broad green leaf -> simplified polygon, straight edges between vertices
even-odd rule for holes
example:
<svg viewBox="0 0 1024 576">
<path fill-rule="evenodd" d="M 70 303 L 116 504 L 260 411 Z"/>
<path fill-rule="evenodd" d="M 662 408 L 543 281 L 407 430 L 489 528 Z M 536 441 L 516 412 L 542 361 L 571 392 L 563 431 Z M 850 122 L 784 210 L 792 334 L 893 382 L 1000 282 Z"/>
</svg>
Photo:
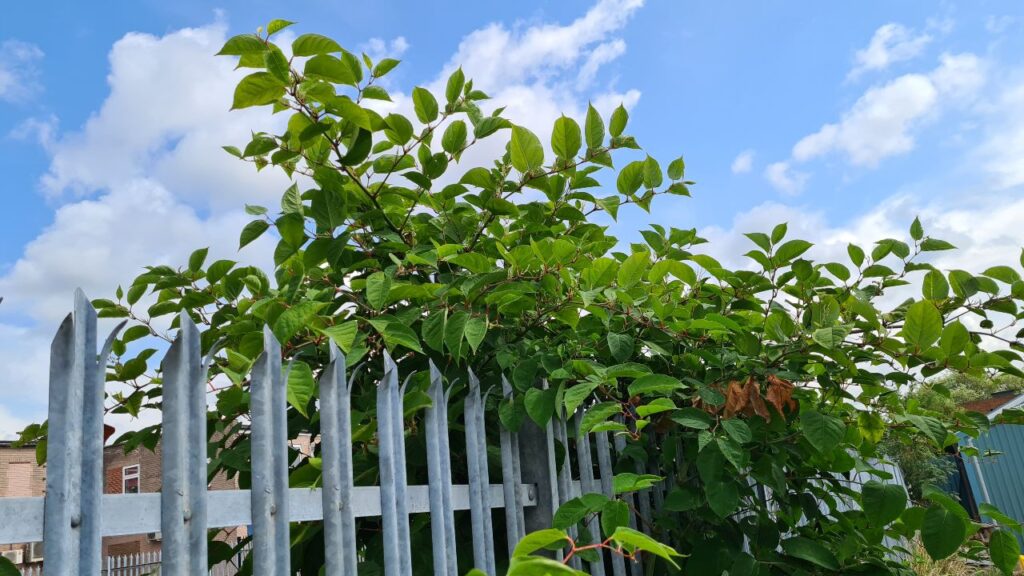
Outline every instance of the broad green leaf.
<svg viewBox="0 0 1024 576">
<path fill-rule="evenodd" d="M 965 350 L 970 340 L 970 334 L 966 327 L 959 321 L 955 321 L 945 326 L 943 329 L 939 344 L 940 348 L 944 351 L 947 357 L 959 354 Z"/>
<path fill-rule="evenodd" d="M 350 352 L 355 340 L 357 333 L 357 322 L 353 321 L 344 321 L 321 330 L 322 332 L 332 339 L 341 350 L 346 353 Z"/>
<path fill-rule="evenodd" d="M 633 161 L 626 165 L 620 172 L 616 182 L 617 189 L 619 193 L 626 196 L 630 196 L 636 193 L 643 183 L 644 171 L 644 162 L 640 161 Z"/>
<path fill-rule="evenodd" d="M 606 337 L 609 349 L 613 357 L 620 362 L 627 360 L 632 356 L 635 344 L 635 339 L 631 336 L 627 334 L 620 334 L 612 332 L 608 332 Z"/>
<path fill-rule="evenodd" d="M 338 84 L 350 85 L 354 86 L 359 82 L 355 72 L 349 67 L 347 63 L 336 57 L 326 54 L 320 54 L 309 59 L 305 64 L 304 73 L 307 76 L 321 78 L 330 82 Z"/>
<path fill-rule="evenodd" d="M 917 350 L 923 350 L 927 348 L 940 338 L 943 328 L 943 322 L 941 314 L 931 301 L 918 301 L 911 305 L 907 310 L 902 333 L 907 344 Z"/>
<path fill-rule="evenodd" d="M 630 510 L 628 505 L 625 501 L 619 500 L 609 500 L 605 504 L 601 511 L 600 521 L 602 532 L 606 537 L 610 536 L 620 527 L 628 525 L 630 517 Z"/>
<path fill-rule="evenodd" d="M 264 41 L 254 34 L 245 34 L 232 37 L 224 44 L 222 48 L 216 55 L 223 55 L 242 56 L 248 54 L 260 54 L 268 50 L 268 47 Z"/>
<path fill-rule="evenodd" d="M 907 495 L 905 490 L 902 486 L 894 484 L 885 484 L 876 480 L 870 480 L 862 486 L 861 497 L 863 510 L 869 521 L 877 527 L 883 527 L 897 519 L 905 509 L 907 504 Z"/>
<path fill-rule="evenodd" d="M 527 173 L 539 169 L 543 166 L 544 158 L 543 148 L 537 136 L 527 129 L 520 126 L 513 126 L 510 146 L 512 166 L 521 173 Z"/>
<path fill-rule="evenodd" d="M 400 64 L 399 60 L 391 58 L 384 58 L 377 63 L 373 68 L 372 73 L 374 77 L 380 77 L 385 75 Z"/>
<path fill-rule="evenodd" d="M 739 493 L 736 484 L 730 479 L 721 479 L 718 481 L 704 484 L 705 494 L 707 498 L 709 506 L 713 512 L 721 518 L 726 518 L 734 512 L 740 503 Z"/>
<path fill-rule="evenodd" d="M 333 53 L 342 51 L 341 46 L 333 40 L 324 36 L 317 34 L 304 34 L 297 37 L 292 44 L 292 52 L 294 56 L 302 57 L 323 54 Z"/>
<path fill-rule="evenodd" d="M 686 407 L 675 412 L 671 417 L 672 420 L 686 427 L 701 430 L 705 430 L 711 427 L 714 421 L 712 417 L 705 411 L 691 407 Z"/>
<path fill-rule="evenodd" d="M 589 432 L 597 425 L 606 421 L 613 416 L 622 412 L 622 406 L 617 402 L 603 402 L 591 406 L 585 413 L 581 421 L 580 432 L 585 434 Z"/>
<path fill-rule="evenodd" d="M 1020 563 L 1021 552 L 1019 543 L 1016 537 L 1010 531 L 1003 529 L 998 529 L 991 533 L 989 537 L 989 551 L 992 562 L 1007 576 L 1012 576 L 1016 568 Z"/>
<path fill-rule="evenodd" d="M 656 159 L 648 155 L 644 161 L 643 180 L 643 184 L 645 188 L 652 189 L 659 187 L 662 184 L 663 178 L 660 166 Z"/>
<path fill-rule="evenodd" d="M 275 336 L 281 344 L 285 344 L 302 329 L 309 327 L 310 321 L 325 304 L 325 303 L 313 301 L 303 301 L 295 304 L 280 314 L 273 325 L 273 332 Z"/>
<path fill-rule="evenodd" d="M 816 410 L 808 410 L 801 413 L 802 426 L 806 439 L 820 452 L 827 453 L 837 448 L 845 432 L 845 425 L 840 419 L 820 412 Z"/>
<path fill-rule="evenodd" d="M 391 280 L 389 276 L 383 272 L 375 272 L 367 278 L 365 290 L 367 301 L 374 310 L 380 310 L 386 305 L 391 286 Z"/>
<path fill-rule="evenodd" d="M 818 541 L 803 537 L 794 537 L 782 541 L 781 545 L 786 554 L 812 563 L 825 569 L 834 571 L 839 570 L 839 564 L 835 554 Z"/>
<path fill-rule="evenodd" d="M 508 571 L 505 576 L 587 576 L 587 573 L 576 570 L 565 564 L 556 560 L 540 556 L 525 556 L 523 557 L 514 557 L 510 562 Z"/>
<path fill-rule="evenodd" d="M 604 143 L 605 129 L 604 122 L 600 115 L 592 105 L 588 105 L 588 108 L 585 120 L 585 130 L 586 142 L 589 149 L 597 149 L 602 147 Z"/>
<path fill-rule="evenodd" d="M 861 436 L 874 444 L 881 442 L 884 437 L 887 428 L 881 417 L 874 413 L 868 412 L 860 412 L 858 415 L 858 429 L 860 430 Z"/>
<path fill-rule="evenodd" d="M 196 250 L 190 255 L 188 263 L 189 272 L 197 272 L 202 268 L 208 253 L 209 248 L 203 248 Z"/>
<path fill-rule="evenodd" d="M 565 390 L 563 398 L 566 414 L 570 415 L 574 413 L 579 406 L 584 402 L 601 383 L 597 382 L 582 382 Z"/>
<path fill-rule="evenodd" d="M 269 104 L 278 101 L 285 93 L 285 87 L 281 80 L 268 72 L 256 72 L 243 78 L 236 87 L 233 99 L 232 110 Z"/>
<path fill-rule="evenodd" d="M 728 435 L 741 444 L 749 442 L 752 440 L 752 434 L 750 428 L 745 422 L 736 418 L 722 420 L 722 425 Z"/>
<path fill-rule="evenodd" d="M 849 327 L 842 325 L 836 325 L 815 330 L 812 334 L 812 338 L 815 342 L 828 349 L 835 349 L 841 346 L 844 340 L 849 334 L 850 330 Z"/>
<path fill-rule="evenodd" d="M 486 335 L 488 327 L 487 319 L 479 317 L 472 317 L 467 320 L 464 330 L 465 337 L 473 352 L 475 353 Z"/>
<path fill-rule="evenodd" d="M 571 539 L 564 531 L 555 529 L 545 529 L 527 534 L 516 546 L 512 555 L 514 558 L 518 558 L 530 555 L 536 551 L 549 548 L 551 546 L 560 542 L 565 546 L 571 543 Z"/>
<path fill-rule="evenodd" d="M 916 216 L 911 225 L 910 230 L 910 234 L 912 239 L 917 240 L 921 240 L 924 236 L 924 231 L 921 222 Z"/>
<path fill-rule="evenodd" d="M 653 554 L 663 559 L 679 570 L 679 566 L 674 559 L 682 556 L 676 550 L 669 546 L 661 543 L 642 533 L 627 526 L 620 526 L 611 537 L 613 541 L 629 549 L 635 550 L 639 550 Z"/>
<path fill-rule="evenodd" d="M 787 263 L 806 252 L 813 244 L 807 241 L 798 239 L 788 241 L 777 247 L 773 260 L 780 265 Z"/>
<path fill-rule="evenodd" d="M 613 493 L 620 494 L 650 488 L 662 480 L 663 477 L 651 474 L 639 474 L 624 472 L 615 475 L 613 479 Z"/>
<path fill-rule="evenodd" d="M 282 19 L 274 19 L 269 22 L 267 28 L 267 32 L 268 36 L 273 35 L 282 30 L 296 23 L 295 22 Z"/>
<path fill-rule="evenodd" d="M 465 77 L 461 67 L 460 67 L 450 75 L 446 85 L 446 98 L 448 103 L 451 104 L 455 103 L 459 98 L 462 93 L 465 82 Z"/>
<path fill-rule="evenodd" d="M 438 103 L 432 94 L 426 89 L 419 87 L 414 87 L 412 94 L 414 109 L 417 117 L 422 123 L 427 124 L 437 119 L 438 115 Z"/>
<path fill-rule="evenodd" d="M 454 154 L 462 150 L 466 143 L 467 135 L 467 131 L 466 124 L 461 120 L 455 120 L 446 129 L 442 137 L 442 148 L 447 152 Z"/>
<path fill-rule="evenodd" d="M 921 529 L 921 540 L 930 557 L 935 560 L 941 560 L 955 553 L 966 540 L 968 531 L 968 524 L 957 514 L 938 504 L 932 504 L 926 509 Z"/>
<path fill-rule="evenodd" d="M 922 285 L 922 293 L 925 298 L 933 300 L 941 300 L 947 298 L 949 294 L 949 285 L 944 275 L 940 272 L 936 270 L 931 270 L 925 275 Z"/>
<path fill-rule="evenodd" d="M 531 388 L 526 391 L 525 398 L 525 406 L 527 413 L 534 422 L 539 426 L 543 428 L 551 418 L 554 413 L 557 392 L 557 388 L 550 388 L 547 390 L 543 390 L 536 388 Z"/>
<path fill-rule="evenodd" d="M 631 397 L 633 396 L 656 395 L 669 394 L 675 391 L 685 389 L 688 387 L 678 379 L 671 376 L 660 374 L 649 374 L 636 379 L 630 385 L 628 390 Z"/>
<path fill-rule="evenodd" d="M 389 349 L 394 350 L 397 346 L 402 346 L 411 350 L 422 353 L 423 351 L 420 345 L 418 336 L 411 328 L 402 322 L 392 317 L 381 317 L 369 320 L 371 324 L 384 339 L 385 343 Z"/>
<path fill-rule="evenodd" d="M 609 133 L 613 138 L 621 135 L 625 129 L 628 119 L 628 113 L 621 103 L 612 113 L 609 125 Z"/>
<path fill-rule="evenodd" d="M 683 178 L 685 170 L 685 163 L 683 158 L 679 157 L 670 162 L 667 172 L 670 179 L 675 181 Z"/>
<path fill-rule="evenodd" d="M 0 576 L 20 576 L 21 574 L 20 570 L 9 560 L 5 557 L 0 556 Z"/>
<path fill-rule="evenodd" d="M 599 513 L 610 500 L 602 494 L 593 493 L 589 493 L 578 497 L 570 499 L 558 507 L 552 519 L 552 527 L 558 529 L 563 530 L 575 525 L 584 519 L 587 515 Z"/>
<path fill-rule="evenodd" d="M 307 408 L 313 395 L 315 384 L 310 366 L 304 362 L 296 362 L 291 364 L 288 372 L 287 381 L 287 397 L 288 403 L 304 416 L 308 418 Z"/>
<path fill-rule="evenodd" d="M 429 315 L 423 321 L 421 330 L 423 342 L 427 344 L 430 348 L 438 352 L 443 352 L 445 324 L 446 324 L 446 310 L 436 310 Z"/>
<path fill-rule="evenodd" d="M 927 238 L 922 241 L 920 246 L 922 251 L 939 251 L 955 249 L 957 247 L 946 241 L 937 239 Z"/>
<path fill-rule="evenodd" d="M 641 280 L 650 265 L 650 254 L 647 252 L 636 252 L 624 260 L 619 268 L 617 276 L 617 282 L 620 287 L 625 288 L 629 288 Z"/>
<path fill-rule="evenodd" d="M 568 159 L 574 158 L 579 151 L 582 145 L 580 128 L 576 121 L 566 116 L 563 116 L 555 121 L 551 139 L 552 150 L 559 158 Z"/>
</svg>

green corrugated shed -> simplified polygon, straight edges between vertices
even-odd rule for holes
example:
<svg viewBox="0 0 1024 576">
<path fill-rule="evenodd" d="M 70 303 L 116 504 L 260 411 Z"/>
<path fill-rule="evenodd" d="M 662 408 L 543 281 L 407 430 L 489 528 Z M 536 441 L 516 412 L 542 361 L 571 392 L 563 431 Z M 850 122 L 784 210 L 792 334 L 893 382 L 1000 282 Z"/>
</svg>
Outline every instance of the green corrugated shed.
<svg viewBox="0 0 1024 576">
<path fill-rule="evenodd" d="M 979 452 L 979 456 L 967 458 L 967 474 L 971 484 L 971 489 L 977 502 L 986 502 L 995 506 L 1004 513 L 1020 522 L 1024 523 L 1024 426 L 1019 425 L 1002 424 L 994 426 L 975 440 L 964 443 L 975 446 Z M 1010 401 L 988 412 L 989 419 L 993 419 L 1004 409 L 1024 407 L 1024 395 L 1019 395 Z M 995 455 L 986 456 L 987 452 Z"/>
</svg>

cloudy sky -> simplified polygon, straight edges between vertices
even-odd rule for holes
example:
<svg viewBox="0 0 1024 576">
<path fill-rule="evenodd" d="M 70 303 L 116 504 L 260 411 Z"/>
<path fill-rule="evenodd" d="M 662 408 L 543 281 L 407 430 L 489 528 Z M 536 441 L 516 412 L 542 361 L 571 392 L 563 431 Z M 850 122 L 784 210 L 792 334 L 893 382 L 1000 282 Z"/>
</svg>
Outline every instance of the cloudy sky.
<svg viewBox="0 0 1024 576">
<path fill-rule="evenodd" d="M 220 145 L 242 143 L 251 129 L 275 128 L 265 111 L 227 112 L 237 75 L 228 59 L 212 57 L 228 35 L 250 32 L 274 17 L 298 21 L 295 31 L 330 34 L 350 49 L 403 60 L 387 85 L 400 107 L 414 85 L 436 86 L 458 65 L 518 122 L 546 135 L 558 114 L 579 115 L 589 101 L 608 111 L 622 101 L 631 111 L 630 131 L 654 157 L 686 156 L 688 176 L 698 182 L 693 197 L 664 201 L 654 215 L 626 212 L 613 227 L 622 238 L 633 239 L 648 222 L 699 228 L 712 242 L 709 251 L 737 266 L 748 247 L 741 234 L 788 221 L 791 233 L 816 241 L 816 256 L 841 258 L 846 242 L 905 236 L 910 221 L 919 214 L 928 232 L 962 248 L 936 261 L 939 266 L 976 268 L 1016 259 L 1024 239 L 1024 5 L 1016 1 L 857 3 L 630 0 L 483 3 L 459 0 L 407 3 L 393 0 L 169 2 L 69 2 L 64 4 L 20 2 L 5 7 L 0 35 L 0 297 L 0 439 L 46 415 L 48 343 L 58 322 L 71 306 L 73 287 L 82 286 L 91 297 L 108 296 L 148 264 L 182 265 L 193 248 L 208 245 L 215 256 L 265 263 L 271 250 L 259 242 L 236 254 L 243 203 L 273 203 L 286 185 L 283 175 L 256 174 L 221 151 Z"/>
</svg>

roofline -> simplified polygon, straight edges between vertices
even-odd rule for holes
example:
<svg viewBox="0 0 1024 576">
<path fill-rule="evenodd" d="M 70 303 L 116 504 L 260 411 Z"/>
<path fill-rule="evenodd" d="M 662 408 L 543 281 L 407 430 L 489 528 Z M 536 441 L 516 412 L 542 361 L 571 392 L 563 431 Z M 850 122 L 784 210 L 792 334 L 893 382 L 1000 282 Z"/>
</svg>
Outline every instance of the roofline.
<svg viewBox="0 0 1024 576">
<path fill-rule="evenodd" d="M 1015 398 L 993 410 L 988 413 L 987 416 L 990 420 L 994 420 L 999 414 L 1005 410 L 1018 408 L 1024 406 L 1024 392 Z"/>
</svg>

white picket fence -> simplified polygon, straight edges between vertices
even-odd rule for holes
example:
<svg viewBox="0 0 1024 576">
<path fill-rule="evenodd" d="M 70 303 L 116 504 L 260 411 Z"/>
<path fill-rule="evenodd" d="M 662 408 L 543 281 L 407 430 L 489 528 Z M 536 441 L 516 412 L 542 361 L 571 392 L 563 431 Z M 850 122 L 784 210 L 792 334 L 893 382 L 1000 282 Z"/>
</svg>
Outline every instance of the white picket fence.
<svg viewBox="0 0 1024 576">
<path fill-rule="evenodd" d="M 101 572 L 101 576 L 157 576 L 161 574 L 162 555 L 160 551 L 145 553 L 120 556 L 107 556 L 103 562 L 104 568 Z M 247 546 L 235 556 L 232 560 L 218 564 L 209 570 L 209 576 L 235 576 L 241 564 L 251 549 Z M 42 564 L 20 568 L 22 576 L 43 576 Z"/>
</svg>

